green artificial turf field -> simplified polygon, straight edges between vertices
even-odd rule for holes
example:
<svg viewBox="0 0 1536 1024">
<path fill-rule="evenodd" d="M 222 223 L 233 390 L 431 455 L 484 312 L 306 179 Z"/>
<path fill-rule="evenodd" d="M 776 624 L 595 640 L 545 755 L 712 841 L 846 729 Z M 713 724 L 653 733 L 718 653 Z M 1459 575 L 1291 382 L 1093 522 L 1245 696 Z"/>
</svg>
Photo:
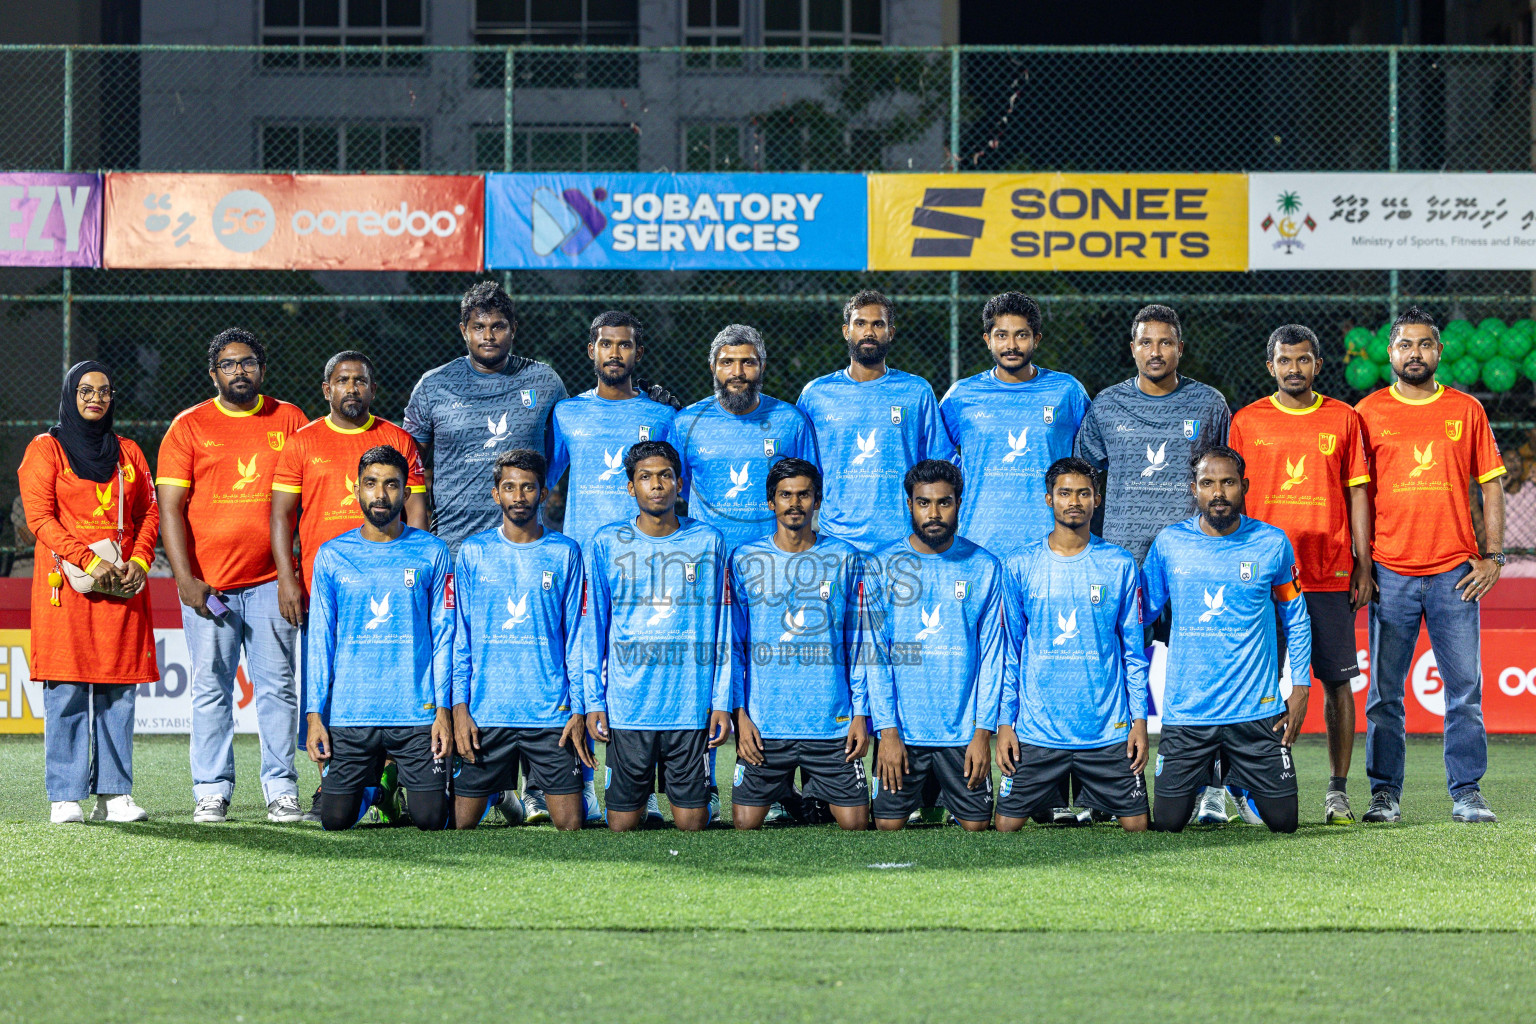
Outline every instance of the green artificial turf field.
<svg viewBox="0 0 1536 1024">
<path fill-rule="evenodd" d="M 1325 748 L 1310 739 L 1297 747 L 1304 825 L 1290 838 L 1242 825 L 1125 837 L 1114 826 L 974 835 L 946 826 L 893 834 L 841 834 L 834 826 L 687 835 L 668 829 L 619 836 L 528 827 L 430 835 L 411 829 L 363 828 L 340 834 L 266 823 L 257 795 L 255 738 L 238 740 L 240 784 L 229 825 L 193 826 L 184 737 L 142 737 L 136 746 L 136 797 L 152 814 L 143 825 L 49 826 L 39 738 L 0 740 L 0 1021 L 529 1020 L 948 1020 L 977 1015 L 1106 1020 L 1512 1020 L 1532 1017 L 1524 989 L 1536 940 L 1536 740 L 1494 739 L 1485 789 L 1502 822 L 1481 828 L 1451 824 L 1438 740 L 1412 740 L 1402 826 L 1321 826 Z M 1352 788 L 1358 814 L 1367 800 L 1358 745 Z M 311 792 L 316 774 L 306 762 L 300 789 Z"/>
</svg>

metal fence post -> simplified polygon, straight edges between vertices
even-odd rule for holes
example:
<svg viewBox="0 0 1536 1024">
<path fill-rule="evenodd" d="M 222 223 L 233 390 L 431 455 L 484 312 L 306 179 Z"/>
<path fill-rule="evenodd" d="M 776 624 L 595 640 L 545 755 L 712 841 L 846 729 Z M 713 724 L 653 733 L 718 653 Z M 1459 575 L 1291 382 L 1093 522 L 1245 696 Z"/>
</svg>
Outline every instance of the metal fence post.
<svg viewBox="0 0 1536 1024">
<path fill-rule="evenodd" d="M 1388 50 L 1388 155 L 1390 172 L 1397 172 L 1399 168 L 1399 50 L 1394 46 Z M 1389 270 L 1389 316 L 1395 319 L 1399 312 L 1400 284 L 1400 274 L 1397 269 Z"/>
<path fill-rule="evenodd" d="M 503 117 L 503 172 L 511 172 L 513 168 L 513 144 L 514 96 L 513 92 L 514 60 L 513 50 L 509 47 L 504 54 L 504 94 Z"/>
<path fill-rule="evenodd" d="M 950 118 L 949 146 L 954 170 L 959 171 L 960 128 L 959 123 L 960 109 L 961 49 L 957 46 L 950 49 Z M 950 383 L 955 383 L 959 378 L 959 271 L 951 271 L 949 277 L 949 312 L 950 328 L 949 351 Z"/>
<path fill-rule="evenodd" d="M 74 54 L 73 47 L 65 47 L 63 54 L 63 97 L 61 169 L 66 172 L 73 170 L 72 153 L 72 121 Z M 61 273 L 62 304 L 61 309 L 61 343 L 63 372 L 66 376 L 71 365 L 72 303 L 72 271 L 66 266 Z"/>
</svg>

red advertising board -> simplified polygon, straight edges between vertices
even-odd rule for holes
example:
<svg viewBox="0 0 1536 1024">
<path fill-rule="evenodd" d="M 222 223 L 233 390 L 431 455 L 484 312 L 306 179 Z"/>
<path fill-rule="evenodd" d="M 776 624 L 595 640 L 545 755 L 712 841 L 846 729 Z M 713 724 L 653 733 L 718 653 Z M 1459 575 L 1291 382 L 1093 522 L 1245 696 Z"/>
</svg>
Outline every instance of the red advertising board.
<svg viewBox="0 0 1536 1024">
<path fill-rule="evenodd" d="M 475 271 L 483 268 L 484 177 L 477 176 L 379 175 L 262 175 L 120 173 L 106 175 L 104 266 L 117 268 Z"/>
</svg>

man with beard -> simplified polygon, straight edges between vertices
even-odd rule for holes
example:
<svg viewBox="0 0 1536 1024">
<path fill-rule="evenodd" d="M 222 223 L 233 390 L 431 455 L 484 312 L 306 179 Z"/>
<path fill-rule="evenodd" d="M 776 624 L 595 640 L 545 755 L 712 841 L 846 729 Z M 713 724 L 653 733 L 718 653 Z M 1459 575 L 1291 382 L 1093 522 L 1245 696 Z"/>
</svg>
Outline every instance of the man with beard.
<svg viewBox="0 0 1536 1024">
<path fill-rule="evenodd" d="M 409 490 L 410 462 L 396 449 L 383 445 L 366 450 L 357 462 L 354 496 L 366 519 L 362 525 L 324 543 L 315 559 L 308 643 L 307 752 L 322 767 L 321 823 L 326 830 L 350 829 L 384 794 L 380 777 L 386 757 L 394 760 L 411 819 L 422 831 L 442 830 L 450 819 L 448 759 L 453 753 L 453 731 L 449 708 L 455 622 L 447 587 L 452 563 L 445 543 L 428 533 L 400 520 Z"/>
<path fill-rule="evenodd" d="M 939 417 L 939 407 L 930 384 L 923 378 L 887 366 L 886 359 L 894 336 L 894 311 L 888 299 L 878 291 L 864 290 L 851 297 L 844 306 L 842 331 L 849 355 L 848 366 L 813 380 L 804 387 L 797 404 L 814 426 L 818 452 L 825 470 L 825 493 L 820 512 L 819 529 L 867 553 L 901 539 L 904 501 L 900 481 L 908 468 L 925 459 L 949 459 L 954 452 Z"/>
<path fill-rule="evenodd" d="M 929 460 L 915 465 L 904 477 L 912 534 L 881 550 L 869 563 L 865 579 L 866 612 L 875 650 L 868 674 L 871 717 L 879 739 L 873 815 L 879 830 L 900 830 L 917 807 L 928 778 L 938 777 L 943 806 L 968 831 L 986 830 L 992 817 L 990 736 L 996 729 L 1004 664 L 1002 615 L 1003 571 L 996 557 L 956 533 L 961 505 L 961 472 L 949 461 Z"/>
<path fill-rule="evenodd" d="M 1290 748 L 1304 720 L 1310 689 L 1311 633 L 1306 604 L 1296 580 L 1295 554 L 1283 530 L 1242 514 L 1248 486 L 1243 456 L 1224 445 L 1207 448 L 1190 460 L 1191 488 L 1198 514 L 1163 529 L 1154 540 L 1144 565 L 1146 616 L 1156 616 L 1167 606 L 1172 614 L 1157 763 L 1153 827 L 1175 833 L 1186 827 L 1201 790 L 1220 764 L 1224 782 L 1252 802 L 1257 816 L 1272 832 L 1293 833 L 1298 823 L 1297 781 Z M 1281 702 L 1277 631 L 1283 626 L 1292 673 L 1292 693 Z"/>
<path fill-rule="evenodd" d="M 1397 381 L 1363 399 L 1356 407 L 1364 426 L 1364 447 L 1371 472 L 1370 493 L 1376 516 L 1373 544 L 1377 589 L 1369 608 L 1371 676 L 1367 700 L 1366 772 L 1373 791 L 1364 822 L 1399 822 L 1405 751 L 1404 689 L 1422 622 L 1426 626 L 1444 690 L 1444 754 L 1453 821 L 1471 823 L 1497 821 L 1479 787 L 1487 766 L 1487 741 L 1481 706 L 1480 600 L 1495 586 L 1504 563 L 1504 496 L 1500 477 L 1506 472 L 1483 407 L 1474 397 L 1439 384 L 1435 376 L 1442 349 L 1434 318 L 1416 307 L 1395 318 L 1388 351 Z M 1479 552 L 1467 495 L 1474 482 L 1480 488 L 1487 550 Z"/>
<path fill-rule="evenodd" d="M 940 408 L 949 437 L 957 446 L 969 496 L 963 507 L 959 533 L 1002 558 L 1050 533 L 1053 523 L 1049 507 L 1039 501 L 1040 482 L 1051 464 L 1072 454 L 1074 438 L 1089 406 L 1088 394 L 1074 377 L 1033 363 L 1043 339 L 1041 309 L 1031 297 L 1010 291 L 988 299 L 982 311 L 984 339 L 995 365 L 991 369 L 956 382 L 946 394 Z"/>
<path fill-rule="evenodd" d="M 767 502 L 777 521 L 775 533 L 737 548 L 731 560 L 733 661 L 732 666 L 732 704 L 737 716 L 737 764 L 732 795 L 735 828 L 758 829 L 769 819 L 771 807 L 789 797 L 797 767 L 804 778 L 804 797 L 826 803 L 833 818 L 846 830 L 864 830 L 868 820 L 868 787 L 862 758 L 868 746 L 867 660 L 861 657 L 860 554 L 850 543 L 812 530 L 812 520 L 821 500 L 822 474 L 807 461 L 785 458 L 770 467 L 766 484 Z"/>
<path fill-rule="evenodd" d="M 457 758 L 454 773 L 455 819 L 458 829 L 474 829 L 491 805 L 513 801 L 520 761 L 528 765 L 529 782 L 544 795 L 553 824 L 560 830 L 579 829 L 583 824 L 582 766 L 590 764 L 585 732 L 579 640 L 583 578 L 581 549 L 568 537 L 542 527 L 537 517 L 546 495 L 547 466 L 541 454 L 521 448 L 500 454 L 492 470 L 493 498 L 502 512 L 502 525 L 467 539 L 460 549 L 454 574 L 456 615 L 452 698 Z"/>
<path fill-rule="evenodd" d="M 293 741 L 298 728 L 298 701 L 292 664 L 298 631 L 280 615 L 276 566 L 268 533 L 274 469 L 288 438 L 305 425 L 306 417 L 297 406 L 260 394 L 267 361 L 264 346 L 251 333 L 234 327 L 217 334 L 208 348 L 209 375 L 217 395 L 177 415 L 159 448 L 157 484 L 162 540 L 176 582 L 191 665 L 192 717 L 190 747 L 195 823 L 224 822 L 235 786 L 233 685 L 242 653 L 247 657 L 261 746 L 260 778 L 269 821 L 292 822 L 300 819 Z"/>
<path fill-rule="evenodd" d="M 1312 678 L 1322 683 L 1331 775 L 1324 803 L 1326 824 L 1352 824 L 1355 820 L 1345 789 L 1355 734 L 1355 707 L 1350 681 L 1359 674 L 1354 626 L 1356 613 L 1369 602 L 1374 588 L 1371 571 L 1371 517 L 1365 486 L 1369 479 L 1362 447 L 1359 415 L 1347 404 L 1314 392 L 1313 384 L 1322 359 L 1316 334 L 1304 326 L 1292 324 L 1277 328 L 1268 339 L 1267 368 L 1279 385 L 1276 394 L 1256 401 L 1235 413 L 1230 432 L 1231 446 L 1246 459 L 1250 484 L 1247 505 L 1252 516 L 1284 529 L 1298 555 L 1299 579 L 1311 621 Z M 1250 822 L 1253 810 L 1249 802 L 1239 800 L 1239 808 Z"/>
<path fill-rule="evenodd" d="M 1056 523 L 1051 533 L 1004 561 L 1007 652 L 998 727 L 997 760 L 1003 774 L 997 805 L 997 829 L 1016 832 L 1028 818 L 1054 806 L 1061 783 L 1071 774 L 1078 780 L 1081 802 L 1088 808 L 1117 818 L 1125 831 L 1145 831 L 1149 812 L 1143 772 L 1149 754 L 1146 715 L 1148 665 L 1143 645 L 1139 570 L 1131 553 L 1091 535 L 1090 522 L 1100 501 L 1095 470 L 1083 460 L 1067 457 L 1052 464 L 1045 476 L 1046 502 Z"/>
<path fill-rule="evenodd" d="M 790 404 L 760 393 L 766 364 L 766 348 L 760 333 L 748 325 L 730 324 L 714 338 L 709 357 L 714 379 L 714 396 L 691 404 L 677 415 L 672 434 L 682 461 L 682 475 L 688 488 L 689 508 L 695 518 L 720 530 L 729 551 L 773 531 L 774 517 L 759 498 L 768 468 L 782 457 L 796 457 L 820 467 L 815 430 L 804 412 Z"/>
</svg>

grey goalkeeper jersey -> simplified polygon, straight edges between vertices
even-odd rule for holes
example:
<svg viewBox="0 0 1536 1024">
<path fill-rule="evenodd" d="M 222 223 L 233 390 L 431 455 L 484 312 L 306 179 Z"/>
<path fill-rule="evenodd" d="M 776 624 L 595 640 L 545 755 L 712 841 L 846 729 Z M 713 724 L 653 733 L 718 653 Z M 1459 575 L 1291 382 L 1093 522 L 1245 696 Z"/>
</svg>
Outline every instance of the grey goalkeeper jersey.
<svg viewBox="0 0 1536 1024">
<path fill-rule="evenodd" d="M 467 355 L 422 374 L 406 407 L 403 426 L 422 447 L 430 446 L 435 531 L 456 556 L 459 545 L 469 536 L 497 525 L 502 513 L 491 497 L 491 466 L 500 452 L 526 447 L 550 457 L 549 421 L 555 403 L 568 396 L 562 381 L 549 365 L 513 354 L 502 373 L 481 373 L 472 367 Z"/>
<path fill-rule="evenodd" d="M 1227 443 L 1231 414 L 1224 397 L 1211 386 L 1180 376 L 1178 387 L 1167 396 L 1152 396 L 1140 391 L 1135 378 L 1102 390 L 1092 402 L 1076 436 L 1075 453 L 1108 473 L 1103 515 L 1103 539 L 1131 551 L 1139 564 L 1143 562 L 1154 538 L 1164 527 L 1189 517 L 1196 509 L 1190 486 L 1189 458 L 1198 450 Z"/>
</svg>

